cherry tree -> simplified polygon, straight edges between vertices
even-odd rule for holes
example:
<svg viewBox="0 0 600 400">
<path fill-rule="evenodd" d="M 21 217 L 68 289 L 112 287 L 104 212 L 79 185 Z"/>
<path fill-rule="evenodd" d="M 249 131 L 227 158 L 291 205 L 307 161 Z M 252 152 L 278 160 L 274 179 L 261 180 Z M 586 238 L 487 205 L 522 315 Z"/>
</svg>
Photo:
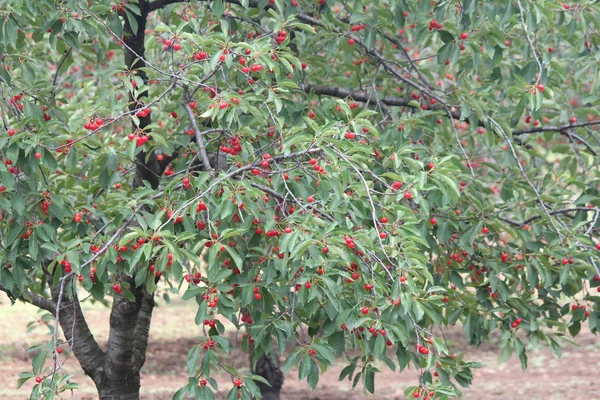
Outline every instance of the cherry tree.
<svg viewBox="0 0 600 400">
<path fill-rule="evenodd" d="M 187 354 L 188 379 L 173 398 L 211 399 L 226 386 L 228 399 L 276 399 L 291 367 L 314 389 L 322 372 L 335 363 L 346 363 L 339 378 L 374 394 L 380 368 L 418 368 L 421 377 L 405 393 L 417 399 L 452 399 L 471 383 L 476 360 L 467 360 L 445 340 L 444 329 L 458 323 L 471 344 L 478 346 L 494 335 L 501 338 L 501 361 L 515 354 L 526 369 L 526 346 L 546 345 L 559 356 L 562 338 L 576 336 L 584 323 L 597 332 L 600 270 L 597 265 L 600 198 L 598 193 L 600 8 L 596 1 L 480 1 L 188 0 L 39 0 L 8 0 L 3 3 L 0 36 L 0 288 L 14 301 L 25 301 L 46 311 L 52 337 L 36 347 L 31 370 L 20 374 L 19 385 L 34 379 L 32 398 L 58 398 L 78 388 L 69 372 L 80 366 L 96 385 L 101 399 L 138 399 L 157 291 L 168 290 L 198 305 L 190 320 L 202 328 L 203 337 Z M 93 298 L 111 306 L 109 339 L 104 350 L 93 337 L 80 304 Z M 250 371 L 231 361 L 244 352 L 250 355 Z M 217 369 L 232 377 L 226 382 L 215 379 Z"/>
</svg>

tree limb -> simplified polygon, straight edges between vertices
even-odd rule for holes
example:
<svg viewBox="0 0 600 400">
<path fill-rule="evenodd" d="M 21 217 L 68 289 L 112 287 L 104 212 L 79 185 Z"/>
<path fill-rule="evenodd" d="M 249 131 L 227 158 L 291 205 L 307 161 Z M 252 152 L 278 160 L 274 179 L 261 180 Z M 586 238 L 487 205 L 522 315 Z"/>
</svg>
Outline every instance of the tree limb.
<svg viewBox="0 0 600 400">
<path fill-rule="evenodd" d="M 186 97 L 182 103 L 182 104 L 187 113 L 194 132 L 196 141 L 202 162 L 204 171 L 209 171 L 213 170 L 204 143 L 203 134 L 200 130 L 197 123 L 196 119 L 190 106 Z"/>
<path fill-rule="evenodd" d="M 56 285 L 52 287 L 52 295 L 54 303 L 58 303 L 59 297 L 61 295 L 61 305 L 58 311 L 58 319 L 66 339 L 70 343 L 70 347 L 85 373 L 97 384 L 104 379 L 103 363 L 104 361 L 104 353 L 100 348 L 89 328 L 87 324 L 80 305 L 76 290 L 72 288 L 73 280 L 73 276 L 66 277 L 64 284 L 72 289 L 71 299 L 64 290 L 61 294 L 60 285 Z"/>
<path fill-rule="evenodd" d="M 2 285 L 0 285 L 0 291 L 7 293 L 7 295 L 12 296 L 18 299 L 33 305 L 41 309 L 48 311 L 54 315 L 56 311 L 56 307 L 53 301 L 41 295 L 33 293 L 29 291 L 25 291 L 18 294 L 21 296 L 17 296 L 17 293 L 13 292 Z"/>
</svg>

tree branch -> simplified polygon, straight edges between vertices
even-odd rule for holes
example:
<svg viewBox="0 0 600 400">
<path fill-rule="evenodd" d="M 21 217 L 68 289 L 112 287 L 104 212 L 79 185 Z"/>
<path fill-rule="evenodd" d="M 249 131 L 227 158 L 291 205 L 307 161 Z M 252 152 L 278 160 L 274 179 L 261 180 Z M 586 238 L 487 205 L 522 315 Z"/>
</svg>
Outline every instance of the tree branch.
<svg viewBox="0 0 600 400">
<path fill-rule="evenodd" d="M 196 119 L 190 106 L 189 107 L 188 99 L 184 98 L 182 104 L 190 120 L 195 136 L 196 141 L 202 162 L 202 166 L 204 171 L 209 171 L 213 170 L 206 150 L 203 138 L 203 134 L 200 130 L 197 123 Z"/>
<path fill-rule="evenodd" d="M 76 290 L 72 290 L 71 299 L 67 295 L 66 291 L 61 292 L 61 284 L 52 287 L 52 295 L 54 303 L 58 304 L 59 296 L 61 305 L 58 311 L 58 319 L 66 339 L 70 343 L 70 347 L 85 373 L 97 384 L 104 379 L 103 363 L 105 354 L 100 348 L 89 328 L 85 320 L 78 298 Z M 65 278 L 64 284 L 72 289 L 73 275 Z"/>
<path fill-rule="evenodd" d="M 52 300 L 38 294 L 33 293 L 29 291 L 25 291 L 18 294 L 8 289 L 2 285 L 0 285 L 0 291 L 5 292 L 9 297 L 12 296 L 27 303 L 31 304 L 41 309 L 48 311 L 54 315 L 56 311 L 56 306 Z"/>
<path fill-rule="evenodd" d="M 323 95 L 341 98 L 347 98 L 349 97 L 356 101 L 365 103 L 368 102 L 371 97 L 370 93 L 352 91 L 338 87 L 321 85 L 307 84 L 300 87 L 300 88 L 307 93 L 313 93 L 319 95 Z M 386 96 L 379 99 L 380 102 L 390 106 L 394 106 L 418 108 L 418 105 L 408 104 L 411 100 L 403 98 L 391 96 Z"/>
<path fill-rule="evenodd" d="M 560 209 L 553 211 L 551 211 L 547 214 L 552 215 L 565 214 L 571 212 L 583 211 L 596 212 L 596 216 L 600 212 L 600 208 L 576 207 L 567 208 Z M 506 217 L 498 216 L 498 219 L 516 226 L 522 227 L 535 220 L 542 218 L 542 216 L 538 215 L 536 216 L 530 217 L 522 221 L 518 221 L 511 218 Z"/>
</svg>

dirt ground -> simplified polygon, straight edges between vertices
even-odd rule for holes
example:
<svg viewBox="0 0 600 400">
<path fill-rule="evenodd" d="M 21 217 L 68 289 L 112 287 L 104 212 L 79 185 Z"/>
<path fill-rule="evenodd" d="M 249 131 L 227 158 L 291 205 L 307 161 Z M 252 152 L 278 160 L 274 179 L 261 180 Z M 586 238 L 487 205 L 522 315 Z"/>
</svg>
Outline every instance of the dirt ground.
<svg viewBox="0 0 600 400">
<path fill-rule="evenodd" d="M 555 400 L 598 399 L 597 369 L 600 365 L 600 344 L 590 332 L 584 330 L 578 340 L 579 346 L 565 345 L 562 358 L 558 360 L 547 348 L 529 351 L 529 368 L 524 374 L 516 357 L 501 365 L 497 360 L 498 350 L 494 344 L 489 344 L 477 349 L 470 347 L 464 341 L 458 327 L 448 333 L 459 350 L 467 353 L 467 359 L 483 361 L 484 367 L 474 371 L 474 384 L 463 392 L 465 400 L 498 400 L 502 399 Z M 142 377 L 142 399 L 170 400 L 174 392 L 188 381 L 185 366 L 187 350 L 198 341 L 194 338 L 202 334 L 200 328 L 195 326 L 193 304 L 175 300 L 169 305 L 161 302 L 154 315 L 147 358 Z M 27 323 L 38 320 L 39 315 L 34 308 L 23 304 L 11 305 L 5 297 L 0 298 L 0 400 L 27 399 L 32 382 L 17 391 L 16 382 L 20 372 L 31 369 L 31 357 L 25 351 L 31 346 L 46 341 L 47 328 L 40 327 L 27 334 Z M 403 388 L 416 384 L 418 374 L 414 369 L 397 373 L 382 365 L 381 372 L 375 376 L 376 396 L 363 396 L 360 384 L 353 392 L 349 381 L 338 382 L 337 378 L 345 364 L 341 359 L 339 363 L 331 368 L 321 378 L 317 389 L 313 392 L 305 381 L 299 382 L 297 378 L 297 370 L 292 370 L 286 379 L 282 394 L 283 400 L 353 400 L 366 398 L 392 400 L 404 399 Z M 98 304 L 86 304 L 84 310 L 93 332 L 100 343 L 105 343 L 108 337 L 108 309 Z M 74 394 L 74 399 L 89 400 L 97 398 L 92 381 L 83 375 L 76 360 L 70 359 L 65 366 L 67 372 L 75 374 L 74 380 L 83 388 Z M 220 400 L 232 385 L 227 374 L 216 374 L 221 390 Z M 238 358 L 237 366 L 248 361 Z"/>
</svg>

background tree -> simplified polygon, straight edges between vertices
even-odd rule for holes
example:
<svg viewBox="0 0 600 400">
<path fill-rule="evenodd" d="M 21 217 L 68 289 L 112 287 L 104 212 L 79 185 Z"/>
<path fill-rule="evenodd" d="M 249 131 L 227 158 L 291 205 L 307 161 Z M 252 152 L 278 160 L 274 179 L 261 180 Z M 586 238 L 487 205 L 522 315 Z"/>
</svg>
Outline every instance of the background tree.
<svg viewBox="0 0 600 400">
<path fill-rule="evenodd" d="M 35 378 L 32 397 L 54 398 L 75 387 L 65 362 L 72 353 L 95 383 L 102 399 L 138 399 L 157 283 L 198 304 L 195 323 L 203 327 L 204 337 L 188 354 L 189 379 L 174 398 L 213 398 L 219 384 L 210 374 L 217 368 L 230 372 L 233 386 L 227 397 L 278 399 L 283 377 L 277 357 L 290 345 L 282 370 L 299 365 L 299 376 L 315 388 L 320 374 L 349 348 L 361 351 L 340 374 L 373 393 L 376 372 L 383 367 L 401 370 L 411 364 L 421 371 L 420 380 L 405 393 L 418 399 L 449 398 L 471 382 L 473 363 L 456 354 L 443 337 L 444 327 L 459 322 L 471 344 L 480 345 L 494 333 L 502 338 L 502 360 L 514 352 L 526 368 L 526 346 L 546 343 L 559 355 L 561 337 L 577 335 L 584 321 L 596 333 L 598 314 L 598 197 L 598 85 L 599 5 L 593 0 L 564 4 L 554 1 L 328 1 L 284 0 L 148 1 L 8 0 L 2 6 L 0 97 L 3 130 L 0 136 L 0 288 L 14 300 L 26 301 L 51 313 L 54 326 L 51 341 L 37 348 L 31 371 L 21 374 L 20 384 Z M 110 336 L 105 350 L 93 339 L 80 306 L 84 298 L 104 302 L 111 307 Z M 229 355 L 252 351 L 254 374 L 234 368 Z"/>
</svg>

